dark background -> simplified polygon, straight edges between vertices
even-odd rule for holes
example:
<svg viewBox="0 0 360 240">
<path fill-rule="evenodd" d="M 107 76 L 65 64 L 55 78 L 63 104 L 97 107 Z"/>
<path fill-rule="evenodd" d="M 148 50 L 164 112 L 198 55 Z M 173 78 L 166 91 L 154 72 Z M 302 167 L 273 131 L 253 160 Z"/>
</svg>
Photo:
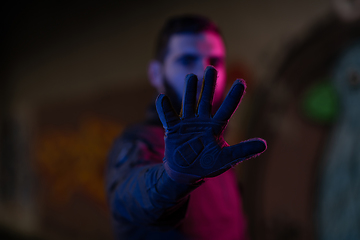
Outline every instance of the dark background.
<svg viewBox="0 0 360 240">
<path fill-rule="evenodd" d="M 291 48 L 306 37 L 314 25 L 327 20 L 332 13 L 332 5 L 328 0 L 310 1 L 189 1 L 54 1 L 48 2 L 26 1 L 11 1 L 1 7 L 1 58 L 0 107 L 0 239 L 111 239 L 111 226 L 103 188 L 103 169 L 107 151 L 112 141 L 126 125 L 143 119 L 147 105 L 154 100 L 154 92 L 147 80 L 147 65 L 152 56 L 153 47 L 157 32 L 169 16 L 186 13 L 198 13 L 209 17 L 215 21 L 222 30 L 227 47 L 227 60 L 229 84 L 238 77 L 245 78 L 249 86 L 247 95 L 230 123 L 232 130 L 227 137 L 229 143 L 235 143 L 249 137 L 262 137 L 262 133 L 249 127 L 256 112 L 265 110 L 257 107 L 259 88 L 267 89 Z M 258 166 L 246 163 L 238 168 L 238 179 L 244 194 L 244 203 L 249 215 L 249 226 L 256 239 L 312 239 L 314 230 L 312 223 L 308 221 L 312 208 L 297 195 L 296 185 L 291 185 L 291 176 L 278 176 L 276 170 L 269 170 L 275 177 L 268 187 L 261 186 L 254 180 Z M 300 122 L 294 125 L 303 135 L 315 133 L 314 142 L 308 142 L 307 146 L 320 147 L 321 130 L 309 127 Z M 300 178 L 309 172 L 311 162 L 302 169 L 295 165 L 284 166 L 284 170 L 296 168 Z M 298 183 L 302 191 L 310 193 L 307 186 L 312 184 L 312 178 L 305 177 L 305 182 Z M 288 150 L 297 143 L 285 138 Z M 272 192 L 271 183 L 276 186 L 285 185 Z M 263 199 L 256 198 L 263 189 L 268 189 L 262 192 Z M 287 94 L 286 89 L 280 90 L 280 94 Z M 279 199 L 286 203 L 279 207 Z M 261 230 L 265 235 L 253 233 Z M 289 194 L 282 197 L 283 191 Z"/>
</svg>

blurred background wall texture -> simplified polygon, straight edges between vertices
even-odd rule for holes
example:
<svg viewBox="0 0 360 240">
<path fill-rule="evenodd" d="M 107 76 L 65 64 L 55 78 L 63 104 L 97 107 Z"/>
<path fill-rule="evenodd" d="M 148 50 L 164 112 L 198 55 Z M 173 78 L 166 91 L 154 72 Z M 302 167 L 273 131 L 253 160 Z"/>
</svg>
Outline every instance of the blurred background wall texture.
<svg viewBox="0 0 360 240">
<path fill-rule="evenodd" d="M 147 65 L 152 56 L 156 34 L 169 16 L 187 13 L 195 13 L 207 16 L 218 24 L 225 38 L 227 49 L 227 64 L 229 85 L 237 78 L 245 78 L 249 86 L 247 95 L 230 124 L 228 142 L 234 143 L 249 137 L 263 137 L 268 140 L 269 150 L 263 157 L 238 165 L 238 179 L 244 198 L 244 206 L 249 218 L 249 227 L 253 239 L 316 239 L 316 210 L 319 161 L 331 125 L 305 119 L 313 101 L 311 97 L 303 115 L 298 111 L 300 98 L 316 79 L 326 78 L 329 71 L 328 59 L 333 59 L 337 52 L 327 58 L 326 48 L 321 49 L 328 38 L 345 35 L 350 31 L 341 32 L 349 23 L 336 17 L 335 10 L 340 8 L 338 2 L 329 0 L 223 1 L 53 1 L 20 1 L 11 2 L 2 7 L 0 86 L 0 239 L 112 239 L 110 216 L 107 208 L 103 184 L 103 170 L 107 152 L 115 138 L 126 125 L 143 120 L 146 108 L 156 96 L 147 79 Z M 340 38 L 326 47 L 335 46 L 339 49 L 348 42 Z M 309 71 L 319 63 L 326 65 L 321 72 Z M 308 79 L 301 89 L 302 77 Z M 302 153 L 306 160 L 297 160 Z"/>
</svg>

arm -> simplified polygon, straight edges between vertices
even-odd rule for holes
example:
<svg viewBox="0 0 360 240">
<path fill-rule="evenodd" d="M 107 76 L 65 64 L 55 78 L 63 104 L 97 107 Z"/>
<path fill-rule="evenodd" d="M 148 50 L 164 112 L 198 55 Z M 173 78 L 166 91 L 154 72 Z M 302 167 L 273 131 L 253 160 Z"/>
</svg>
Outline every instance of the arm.
<svg viewBox="0 0 360 240">
<path fill-rule="evenodd" d="M 119 139 L 115 142 L 112 150 L 109 155 L 106 178 L 106 185 L 111 211 L 115 220 L 120 221 L 124 219 L 137 225 L 144 226 L 155 227 L 161 230 L 166 230 L 177 225 L 185 216 L 188 200 L 188 194 L 199 185 L 186 185 L 177 183 L 170 179 L 166 173 L 162 164 L 155 164 L 159 159 L 154 160 L 148 145 L 140 139 L 136 140 L 125 139 L 124 137 Z"/>
<path fill-rule="evenodd" d="M 191 74 L 187 76 L 182 109 L 180 116 L 176 113 L 171 104 L 169 98 L 161 93 L 155 102 L 159 116 L 165 130 L 165 150 L 163 163 L 154 164 L 146 153 L 150 151 L 145 142 L 139 141 L 133 142 L 134 147 L 124 147 L 129 142 L 122 140 L 116 144 L 110 156 L 107 189 L 109 195 L 110 204 L 114 219 L 124 218 L 135 224 L 166 227 L 175 226 L 185 215 L 188 200 L 187 195 L 202 183 L 204 179 L 218 176 L 240 162 L 259 155 L 266 150 L 266 142 L 261 139 L 251 139 L 232 146 L 228 145 L 223 138 L 223 132 L 230 118 L 240 102 L 245 88 L 245 83 L 239 80 L 235 81 L 229 93 L 215 115 L 211 117 L 212 100 L 216 83 L 217 73 L 213 67 L 208 67 L 205 71 L 203 85 L 201 90 L 199 104 L 195 104 L 197 80 L 195 75 Z"/>
</svg>

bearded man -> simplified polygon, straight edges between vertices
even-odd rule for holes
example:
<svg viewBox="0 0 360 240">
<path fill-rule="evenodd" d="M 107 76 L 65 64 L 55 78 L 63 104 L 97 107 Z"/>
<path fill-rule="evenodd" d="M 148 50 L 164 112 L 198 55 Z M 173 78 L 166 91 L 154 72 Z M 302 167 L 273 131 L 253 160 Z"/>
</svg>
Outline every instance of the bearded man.
<svg viewBox="0 0 360 240">
<path fill-rule="evenodd" d="M 266 150 L 266 142 L 261 139 L 251 139 L 230 147 L 223 138 L 223 133 L 230 118 L 240 102 L 246 87 L 244 80 L 236 80 L 225 99 L 223 97 L 226 83 L 225 62 L 225 46 L 219 30 L 213 22 L 201 16 L 187 15 L 170 19 L 165 25 L 160 33 L 154 58 L 149 65 L 149 80 L 159 94 L 146 122 L 127 128 L 115 142 L 109 155 L 107 173 L 107 191 L 117 239 L 246 239 L 246 223 L 242 208 L 241 200 L 232 166 L 244 160 L 257 156 Z"/>
</svg>

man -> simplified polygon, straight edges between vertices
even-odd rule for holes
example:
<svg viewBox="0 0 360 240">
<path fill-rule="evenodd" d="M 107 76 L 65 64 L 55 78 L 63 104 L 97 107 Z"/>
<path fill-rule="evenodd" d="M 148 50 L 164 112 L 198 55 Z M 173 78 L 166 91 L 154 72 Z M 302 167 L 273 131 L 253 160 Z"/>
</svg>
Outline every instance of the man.
<svg viewBox="0 0 360 240">
<path fill-rule="evenodd" d="M 252 139 L 230 147 L 222 137 L 226 124 L 238 105 L 245 89 L 245 83 L 241 80 L 236 80 L 223 103 L 223 94 L 225 86 L 225 47 L 221 36 L 217 27 L 207 19 L 197 16 L 181 16 L 168 21 L 160 34 L 154 61 L 149 64 L 149 80 L 160 94 L 156 101 L 156 111 L 153 106 L 147 122 L 128 128 L 115 143 L 109 156 L 107 178 L 107 189 L 116 235 L 120 239 L 246 239 L 245 221 L 241 207 L 241 200 L 237 189 L 234 172 L 231 167 L 241 161 L 258 155 L 266 150 L 266 142 L 261 139 Z"/>
</svg>

